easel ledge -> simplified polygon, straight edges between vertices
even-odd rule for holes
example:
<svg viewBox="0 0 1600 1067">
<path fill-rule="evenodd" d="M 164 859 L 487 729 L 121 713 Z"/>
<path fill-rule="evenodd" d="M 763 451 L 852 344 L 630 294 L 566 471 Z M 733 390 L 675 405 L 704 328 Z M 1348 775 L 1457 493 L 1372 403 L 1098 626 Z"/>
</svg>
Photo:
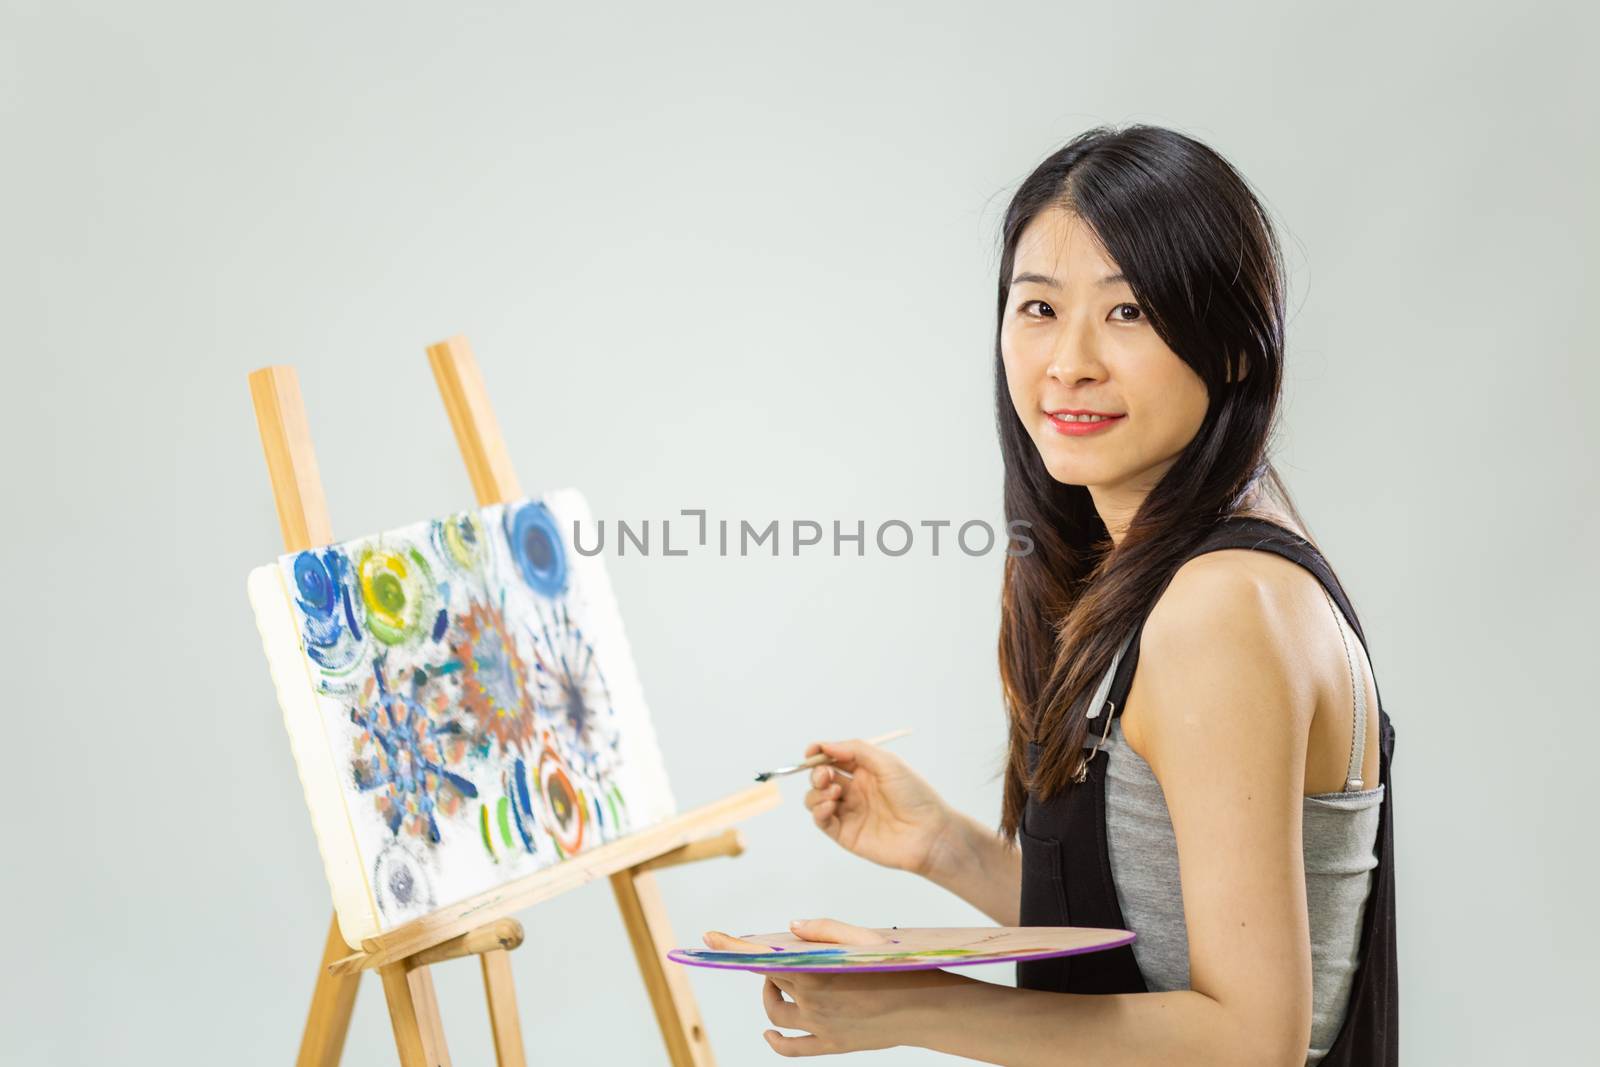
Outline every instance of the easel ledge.
<svg viewBox="0 0 1600 1067">
<path fill-rule="evenodd" d="M 562 863 L 435 912 L 363 942 L 361 950 L 333 962 L 327 969 L 333 974 L 347 974 L 378 967 L 424 951 L 492 921 L 595 880 L 631 869 L 651 870 L 721 856 L 737 856 L 744 850 L 737 830 L 727 829 L 719 838 L 700 839 L 777 806 L 781 798 L 777 784 L 769 781 L 570 858 Z"/>
</svg>

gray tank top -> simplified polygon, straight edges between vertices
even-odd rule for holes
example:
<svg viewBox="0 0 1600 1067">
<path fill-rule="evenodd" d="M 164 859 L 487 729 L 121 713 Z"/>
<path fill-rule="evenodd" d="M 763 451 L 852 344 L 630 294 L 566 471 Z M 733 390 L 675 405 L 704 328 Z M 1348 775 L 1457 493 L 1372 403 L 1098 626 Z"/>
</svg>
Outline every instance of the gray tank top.
<svg viewBox="0 0 1600 1067">
<path fill-rule="evenodd" d="M 1313 974 L 1313 1018 L 1306 1064 L 1317 1064 L 1330 1048 L 1342 1024 L 1357 964 L 1363 914 L 1377 860 L 1375 846 L 1383 788 L 1363 789 L 1359 778 L 1365 739 L 1366 703 L 1364 687 L 1356 683 L 1354 712 L 1357 725 L 1345 791 L 1303 797 L 1303 848 Z M 1108 857 L 1124 921 L 1137 935 L 1131 949 L 1151 991 L 1189 989 L 1187 940 L 1176 841 L 1162 789 L 1151 767 L 1126 742 L 1118 715 L 1103 739 L 1093 729 L 1087 747 L 1097 743 L 1108 751 L 1105 794 Z M 1114 662 L 1100 690 L 1107 692 L 1118 663 Z M 1329 599 L 1344 635 L 1344 619 Z"/>
</svg>

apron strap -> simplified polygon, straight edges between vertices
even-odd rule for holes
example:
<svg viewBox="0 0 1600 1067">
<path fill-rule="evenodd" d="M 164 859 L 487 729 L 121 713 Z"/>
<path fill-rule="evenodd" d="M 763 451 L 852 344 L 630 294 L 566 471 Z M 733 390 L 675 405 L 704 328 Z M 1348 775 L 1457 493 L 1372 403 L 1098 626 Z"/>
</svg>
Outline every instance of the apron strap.
<svg viewBox="0 0 1600 1067">
<path fill-rule="evenodd" d="M 1351 649 L 1345 625 L 1331 597 L 1324 588 L 1325 598 L 1334 617 L 1345 649 L 1353 693 L 1353 711 L 1354 719 L 1351 750 L 1344 787 L 1344 792 L 1354 792 L 1362 789 L 1365 781 L 1360 777 L 1364 764 L 1367 720 L 1365 687 L 1356 672 L 1355 657 Z"/>
</svg>

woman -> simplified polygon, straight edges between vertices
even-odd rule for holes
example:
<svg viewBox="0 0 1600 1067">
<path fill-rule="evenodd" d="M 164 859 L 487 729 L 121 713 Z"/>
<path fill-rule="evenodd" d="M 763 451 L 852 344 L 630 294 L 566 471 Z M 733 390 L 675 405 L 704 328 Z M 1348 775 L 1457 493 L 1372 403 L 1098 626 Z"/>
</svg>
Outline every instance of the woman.
<svg viewBox="0 0 1600 1067">
<path fill-rule="evenodd" d="M 1043 162 L 1017 191 L 1004 220 L 995 369 L 1007 519 L 1027 521 L 1035 550 L 1007 560 L 999 653 L 1011 729 L 1000 834 L 951 809 L 895 755 L 856 740 L 813 744 L 837 762 L 814 770 L 806 801 L 816 825 L 857 856 L 929 877 L 1003 924 L 1132 928 L 1135 944 L 1097 954 L 1020 965 L 1017 989 L 950 973 L 767 976 L 762 995 L 771 1022 L 806 1034 L 765 1033 L 778 1053 L 803 1055 L 911 1044 L 999 1064 L 1393 1064 L 1397 1013 L 1387 764 L 1393 740 L 1353 611 L 1266 457 L 1283 371 L 1284 288 L 1279 247 L 1262 207 L 1233 167 L 1205 145 L 1170 130 L 1142 126 L 1087 131 Z M 801 937 L 867 943 L 877 935 L 828 919 L 795 924 Z M 712 949 L 749 949 L 749 944 L 713 931 Z"/>
</svg>

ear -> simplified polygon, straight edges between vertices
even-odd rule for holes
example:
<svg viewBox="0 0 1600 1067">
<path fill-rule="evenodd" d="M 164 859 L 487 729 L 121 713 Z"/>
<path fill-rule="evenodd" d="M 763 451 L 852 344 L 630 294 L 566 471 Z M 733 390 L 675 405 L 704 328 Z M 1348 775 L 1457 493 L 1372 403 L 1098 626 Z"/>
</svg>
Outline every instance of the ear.
<svg viewBox="0 0 1600 1067">
<path fill-rule="evenodd" d="M 1226 380 L 1230 383 L 1236 383 L 1248 375 L 1248 358 L 1241 352 L 1237 358 L 1237 363 L 1230 361 Z"/>
</svg>

